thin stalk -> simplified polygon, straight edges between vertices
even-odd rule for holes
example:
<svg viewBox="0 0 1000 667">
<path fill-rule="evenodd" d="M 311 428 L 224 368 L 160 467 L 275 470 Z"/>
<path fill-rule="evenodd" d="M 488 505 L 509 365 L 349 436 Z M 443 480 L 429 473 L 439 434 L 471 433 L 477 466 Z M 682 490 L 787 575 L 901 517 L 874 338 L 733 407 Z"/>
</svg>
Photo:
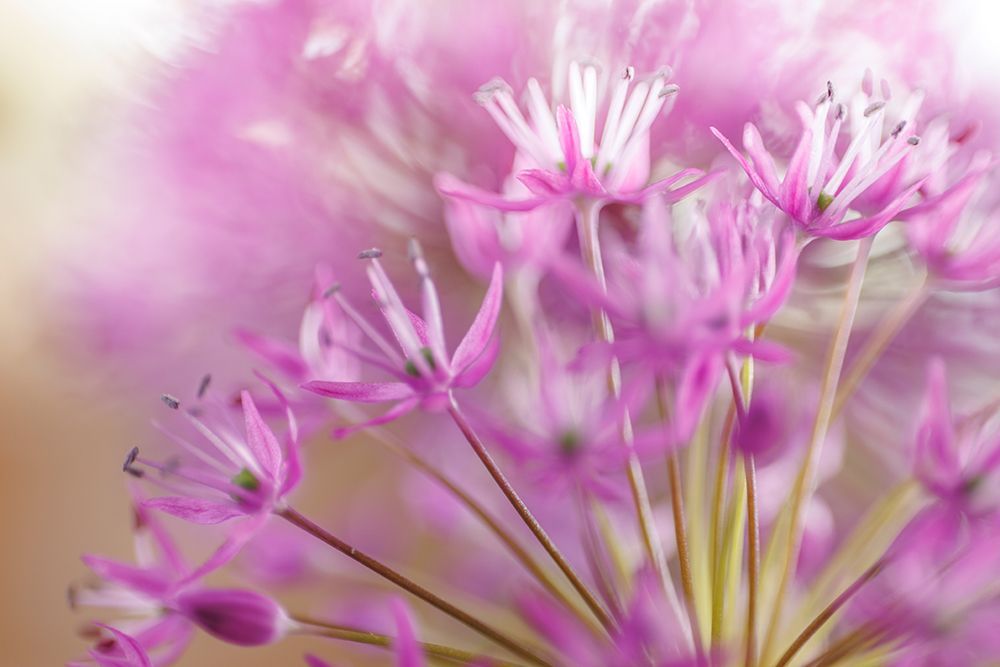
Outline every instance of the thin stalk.
<svg viewBox="0 0 1000 667">
<path fill-rule="evenodd" d="M 845 356 L 860 298 L 861 290 L 874 237 L 861 239 L 851 272 L 842 308 L 829 351 L 822 379 L 819 405 L 804 458 L 794 484 L 789 506 L 787 540 L 780 569 L 778 589 L 761 652 L 761 662 L 767 662 L 781 623 L 784 602 L 798 555 L 803 507 L 813 480 L 815 465 L 832 420 L 834 403 Z M 777 534 L 771 539 L 777 539 Z"/>
<path fill-rule="evenodd" d="M 925 276 L 878 324 L 848 369 L 840 383 L 833 409 L 833 416 L 836 417 L 841 411 L 848 400 L 891 342 L 925 302 L 929 294 L 927 277 Z"/>
<path fill-rule="evenodd" d="M 305 616 L 291 615 L 292 620 L 306 627 L 298 632 L 312 636 L 319 636 L 356 643 L 387 648 L 396 646 L 396 638 L 391 636 L 341 625 L 332 624 Z M 486 657 L 481 654 L 435 643 L 421 642 L 420 645 L 425 655 L 444 659 L 454 663 L 465 665 L 477 660 L 487 659 L 491 665 L 499 667 L 522 667 L 518 664 L 492 657 Z"/>
<path fill-rule="evenodd" d="M 464 611 L 367 554 L 345 542 L 316 524 L 293 508 L 288 507 L 275 513 L 290 523 L 335 549 L 375 573 L 434 607 L 492 641 L 534 664 L 544 667 L 552 667 L 552 663 L 504 633 Z"/>
<path fill-rule="evenodd" d="M 670 491 L 676 546 L 683 591 L 696 647 L 701 647 L 701 632 L 699 627 L 686 526 L 679 458 L 678 452 L 674 448 L 667 456 L 666 464 Z M 662 380 L 657 382 L 656 390 L 660 416 L 665 423 L 669 421 L 669 408 Z"/>
<path fill-rule="evenodd" d="M 711 516 L 710 541 L 712 584 L 712 620 L 711 635 L 713 644 L 721 640 L 724 596 L 724 585 L 722 581 L 722 525 L 723 507 L 726 495 L 726 486 L 732 431 L 735 424 L 735 400 L 728 410 L 723 426 L 716 470 Z"/>
<path fill-rule="evenodd" d="M 872 548 L 884 551 L 889 543 L 879 544 L 877 538 L 880 534 L 895 535 L 898 531 L 888 529 L 893 524 L 898 524 L 911 515 L 918 485 L 911 479 L 899 484 L 878 500 L 834 553 L 813 583 L 809 598 L 804 606 L 808 610 L 817 607 L 821 598 L 839 579 L 843 570 L 849 571 L 848 566 L 867 561 Z"/>
<path fill-rule="evenodd" d="M 712 421 L 710 406 L 697 430 L 693 441 L 688 449 L 685 486 L 688 536 L 692 563 L 692 575 L 700 626 L 706 628 L 710 626 L 711 602 L 711 578 L 709 554 L 708 522 L 706 484 L 708 477 L 708 464 L 709 440 Z"/>
<path fill-rule="evenodd" d="M 774 667 L 785 667 L 819 629 L 871 580 L 881 572 L 887 564 L 887 560 L 883 558 L 879 560 L 870 567 L 857 579 L 853 582 L 811 621 L 803 631 L 798 635 L 778 661 Z"/>
<path fill-rule="evenodd" d="M 683 612 L 670 574 L 658 529 L 656 527 L 649 495 L 640 461 L 632 445 L 634 437 L 630 414 L 624 414 L 622 430 L 624 445 L 627 451 L 626 472 L 640 532 L 648 559 L 657 573 L 668 601 L 679 619 L 683 617 Z M 603 291 L 607 287 L 598 231 L 598 218 L 601 205 L 597 202 L 587 202 L 578 205 L 577 228 L 582 258 Z M 602 342 L 611 343 L 615 340 L 614 328 L 604 310 L 596 310 L 593 315 L 595 331 Z M 609 371 L 609 386 L 615 398 L 621 396 L 621 372 L 618 360 L 613 358 Z M 694 637 L 688 636 L 689 643 L 693 645 Z"/>
<path fill-rule="evenodd" d="M 460 409 L 454 397 L 450 396 L 448 412 L 486 469 L 522 520 L 568 580 L 603 626 L 608 629 L 613 628 L 613 623 L 600 603 L 545 531 L 511 484 Z"/>
<path fill-rule="evenodd" d="M 755 667 L 756 661 L 756 617 L 758 601 L 759 569 L 760 547 L 759 517 L 757 497 L 756 469 L 753 454 L 744 454 L 743 461 L 746 481 L 748 528 L 747 539 L 748 587 L 745 651 L 745 667 Z"/>
<path fill-rule="evenodd" d="M 806 664 L 804 667 L 825 667 L 838 664 L 845 658 L 852 654 L 866 649 L 875 644 L 884 633 L 881 628 L 864 626 L 850 632 L 829 647 L 821 654 Z"/>
<path fill-rule="evenodd" d="M 615 617 L 620 618 L 622 613 L 622 604 L 618 596 L 621 592 L 621 588 L 617 586 L 614 578 L 615 574 L 611 572 L 608 561 L 609 557 L 596 524 L 593 512 L 589 511 L 589 502 L 585 489 L 577 488 L 574 494 L 577 501 L 577 507 L 583 527 L 583 537 L 584 553 L 586 557 L 599 593 L 603 598 L 611 613 Z"/>
<path fill-rule="evenodd" d="M 604 632 L 593 620 L 591 616 L 568 597 L 562 588 L 555 583 L 550 575 L 531 555 L 523 545 L 492 515 L 475 499 L 450 479 L 433 464 L 394 440 L 391 435 L 374 429 L 375 438 L 391 451 L 440 484 L 447 490 L 481 521 L 502 543 L 516 560 L 554 597 L 583 622 L 588 629 L 597 636 L 603 636 Z"/>
</svg>

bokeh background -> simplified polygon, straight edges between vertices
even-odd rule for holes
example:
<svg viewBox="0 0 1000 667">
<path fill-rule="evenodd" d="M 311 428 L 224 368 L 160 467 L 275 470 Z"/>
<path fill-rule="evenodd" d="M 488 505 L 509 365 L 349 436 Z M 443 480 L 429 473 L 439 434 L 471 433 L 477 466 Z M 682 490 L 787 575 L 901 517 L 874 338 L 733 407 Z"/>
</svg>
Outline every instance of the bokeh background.
<svg viewBox="0 0 1000 667">
<path fill-rule="evenodd" d="M 184 49 L 200 48 L 199 25 L 191 20 L 193 4 L 181 0 L 0 0 L 0 666 L 38 667 L 65 663 L 85 646 L 72 631 L 82 621 L 66 605 L 66 584 L 85 575 L 78 555 L 86 550 L 126 557 L 130 549 L 126 495 L 120 471 L 121 456 L 156 405 L 157 397 L 127 401 L 110 391 L 106 368 L 65 352 L 66 320 L 53 310 L 62 281 L 71 279 L 55 262 L 80 238 L 91 215 L 114 206 L 100 186 L 116 166 L 104 164 L 96 174 L 93 153 L 128 107 L 143 101 L 137 93 Z M 995 38 L 1000 12 L 995 0 L 962 2 L 954 14 L 955 50 L 968 80 L 991 81 L 984 73 L 1000 71 L 1000 51 Z M 291 664 L 307 645 L 298 639 L 266 650 L 244 651 L 199 638 L 183 665 L 217 665 L 232 659 L 245 666 Z M 985 94 L 997 95 L 996 82 Z"/>
</svg>

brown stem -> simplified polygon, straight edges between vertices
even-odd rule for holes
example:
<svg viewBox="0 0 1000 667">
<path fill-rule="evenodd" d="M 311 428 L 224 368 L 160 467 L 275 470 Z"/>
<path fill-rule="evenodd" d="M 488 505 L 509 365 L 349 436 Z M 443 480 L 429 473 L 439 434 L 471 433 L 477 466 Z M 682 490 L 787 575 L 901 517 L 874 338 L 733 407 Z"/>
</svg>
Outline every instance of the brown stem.
<svg viewBox="0 0 1000 667">
<path fill-rule="evenodd" d="M 547 667 L 552 667 L 552 663 L 522 645 L 502 632 L 478 619 L 445 600 L 372 557 L 336 537 L 291 507 L 288 507 L 275 513 L 290 523 L 306 532 L 382 577 L 417 597 L 480 634 L 536 665 Z"/>
<path fill-rule="evenodd" d="M 305 626 L 311 627 L 301 629 L 300 634 L 324 637 L 385 648 L 390 648 L 396 645 L 396 638 L 386 635 L 341 625 L 332 624 L 305 616 L 291 615 L 292 620 Z M 441 644 L 421 642 L 420 645 L 425 655 L 444 659 L 462 665 L 469 664 L 476 660 L 486 659 L 490 664 L 499 667 L 522 667 L 518 664 Z"/>
<path fill-rule="evenodd" d="M 604 627 L 610 629 L 615 626 L 601 605 L 531 512 L 504 474 L 462 412 L 452 395 L 448 410 L 452 418 L 497 485 L 526 525 Z"/>
<path fill-rule="evenodd" d="M 393 452 L 436 481 L 451 493 L 491 531 L 495 534 L 517 561 L 551 594 L 578 618 L 594 635 L 603 635 L 603 630 L 595 624 L 587 612 L 571 601 L 565 592 L 552 579 L 547 571 L 536 561 L 522 544 L 492 515 L 474 498 L 428 461 L 399 443 L 395 442 L 388 433 L 375 432 L 377 440 Z"/>
<path fill-rule="evenodd" d="M 882 558 L 877 561 L 839 595 L 824 609 L 809 624 L 795 639 L 778 661 L 774 667 L 785 667 L 812 636 L 868 582 L 876 576 L 883 570 L 887 563 L 886 559 Z"/>
</svg>

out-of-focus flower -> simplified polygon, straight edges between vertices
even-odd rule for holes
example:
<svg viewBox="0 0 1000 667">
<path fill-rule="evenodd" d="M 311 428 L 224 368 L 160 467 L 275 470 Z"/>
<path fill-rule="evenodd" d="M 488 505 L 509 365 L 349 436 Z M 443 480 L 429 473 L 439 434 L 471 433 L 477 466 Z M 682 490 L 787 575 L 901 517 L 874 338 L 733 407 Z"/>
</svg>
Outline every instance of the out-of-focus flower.
<svg viewBox="0 0 1000 667">
<path fill-rule="evenodd" d="M 70 599 L 72 606 L 103 607 L 115 609 L 122 619 L 114 624 L 128 630 L 129 634 L 105 625 L 98 626 L 112 633 L 110 638 L 101 639 L 91 653 L 101 665 L 125 666 L 168 665 L 179 659 L 191 638 L 193 628 L 197 627 L 228 643 L 249 646 L 271 643 L 281 638 L 292 625 L 278 603 L 265 596 L 251 591 L 209 589 L 198 581 L 200 568 L 193 569 L 186 564 L 178 549 L 162 527 L 137 498 L 135 508 L 136 565 L 132 565 L 93 555 L 83 556 L 84 563 L 101 579 L 99 583 L 70 589 Z"/>
<path fill-rule="evenodd" d="M 451 389 L 473 387 L 488 373 L 496 359 L 499 341 L 494 333 L 502 301 L 503 273 L 500 265 L 495 265 L 489 287 L 477 315 L 452 355 L 448 354 L 444 336 L 444 328 L 437 291 L 419 247 L 414 242 L 411 246 L 411 256 L 421 282 L 423 301 L 423 320 L 407 310 L 379 260 L 380 251 L 367 251 L 361 255 L 370 261 L 368 273 L 373 289 L 373 296 L 395 337 L 402 355 L 351 307 L 344 301 L 340 301 L 347 313 L 378 348 L 382 358 L 361 350 L 355 351 L 361 359 L 393 376 L 394 382 L 354 382 L 315 380 L 305 383 L 303 388 L 321 395 L 348 401 L 366 403 L 397 402 L 388 412 L 361 425 L 339 431 L 345 434 L 357 428 L 389 422 L 418 407 L 433 411 L 445 408 Z"/>
</svg>

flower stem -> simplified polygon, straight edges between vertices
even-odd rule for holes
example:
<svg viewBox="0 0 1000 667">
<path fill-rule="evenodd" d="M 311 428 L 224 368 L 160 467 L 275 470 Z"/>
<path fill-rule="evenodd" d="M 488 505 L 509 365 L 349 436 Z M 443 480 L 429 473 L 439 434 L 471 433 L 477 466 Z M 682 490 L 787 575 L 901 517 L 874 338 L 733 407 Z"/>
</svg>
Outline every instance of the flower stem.
<svg viewBox="0 0 1000 667">
<path fill-rule="evenodd" d="M 745 648 L 745 667 L 755 667 L 756 661 L 756 620 L 759 578 L 760 537 L 759 532 L 759 515 L 757 501 L 757 490 L 755 461 L 752 454 L 745 454 L 743 458 L 746 485 L 748 526 L 747 531 L 747 566 L 748 587 Z"/>
<path fill-rule="evenodd" d="M 856 358 L 849 367 L 839 385 L 833 409 L 833 416 L 836 417 L 841 411 L 848 400 L 894 338 L 925 302 L 929 294 L 927 277 L 925 276 L 878 324 L 876 328 L 868 338 Z"/>
<path fill-rule="evenodd" d="M 671 499 L 675 538 L 683 591 L 696 648 L 701 646 L 701 632 L 699 627 L 686 525 L 679 459 L 678 452 L 674 449 L 668 453 L 666 463 Z M 661 378 L 657 383 L 656 391 L 661 420 L 669 422 L 669 410 L 664 383 Z"/>
<path fill-rule="evenodd" d="M 287 507 L 275 513 L 277 515 L 377 574 L 422 600 L 492 641 L 535 665 L 546 667 L 552 667 L 552 663 L 502 632 L 469 614 L 372 557 L 345 542 L 316 524 L 293 508 Z"/>
<path fill-rule="evenodd" d="M 804 458 L 794 483 L 788 508 L 788 529 L 784 538 L 786 542 L 779 573 L 779 583 L 761 653 L 761 661 L 766 663 L 780 627 L 784 602 L 798 556 L 803 509 L 813 480 L 815 466 L 832 420 L 834 403 L 845 356 L 860 298 L 861 290 L 874 237 L 860 240 L 856 258 L 853 264 L 841 311 L 827 358 L 822 380 L 819 404 Z M 777 530 L 771 540 L 778 540 Z"/>
<path fill-rule="evenodd" d="M 658 530 L 655 525 L 651 503 L 640 461 L 632 446 L 634 435 L 630 416 L 625 412 L 622 425 L 623 442 L 627 451 L 626 472 L 640 532 L 647 556 L 658 576 L 669 603 L 679 619 L 683 617 L 683 611 L 670 574 Z M 601 289 L 606 291 L 607 286 L 598 232 L 598 220 L 601 203 L 592 201 L 579 204 L 577 208 L 577 228 L 582 258 L 591 271 Z M 603 343 L 613 343 L 615 338 L 614 329 L 606 313 L 602 310 L 596 310 L 593 315 L 595 332 Z M 617 359 L 612 359 L 609 371 L 609 387 L 614 397 L 621 396 L 621 369 Z M 693 646 L 694 638 L 689 635 L 688 640 Z"/>
<path fill-rule="evenodd" d="M 500 489 L 523 521 L 603 626 L 608 629 L 613 628 L 613 623 L 599 602 L 552 540 L 513 487 L 460 409 L 456 400 L 451 395 L 448 411 L 453 420 Z"/>
<path fill-rule="evenodd" d="M 601 636 L 605 633 L 580 606 L 569 598 L 564 590 L 554 581 L 550 575 L 532 556 L 528 551 L 485 507 L 448 477 L 434 465 L 397 441 L 390 434 L 378 429 L 371 429 L 377 440 L 391 451 L 437 482 L 448 491 L 479 519 L 483 525 L 496 535 L 516 560 L 552 595 L 577 617 L 594 635 Z"/>
<path fill-rule="evenodd" d="M 785 667 L 812 636 L 868 582 L 880 573 L 888 563 L 884 558 L 878 560 L 819 613 L 795 639 L 778 661 L 774 667 Z"/>
<path fill-rule="evenodd" d="M 724 586 L 722 580 L 722 519 L 729 459 L 729 453 L 736 412 L 735 401 L 729 408 L 723 426 L 717 463 L 711 516 L 710 535 L 710 559 L 712 578 L 712 616 L 711 635 L 713 644 L 721 640 L 724 596 Z"/>
<path fill-rule="evenodd" d="M 319 636 L 351 642 L 387 648 L 394 647 L 396 639 L 390 636 L 346 626 L 338 625 L 300 615 L 291 615 L 292 620 L 306 627 L 299 633 L 315 636 Z M 480 654 L 436 643 L 420 642 L 425 655 L 444 659 L 459 664 L 468 664 L 485 658 Z M 489 657 L 489 663 L 498 667 L 522 667 L 517 663 L 511 662 Z"/>
</svg>

